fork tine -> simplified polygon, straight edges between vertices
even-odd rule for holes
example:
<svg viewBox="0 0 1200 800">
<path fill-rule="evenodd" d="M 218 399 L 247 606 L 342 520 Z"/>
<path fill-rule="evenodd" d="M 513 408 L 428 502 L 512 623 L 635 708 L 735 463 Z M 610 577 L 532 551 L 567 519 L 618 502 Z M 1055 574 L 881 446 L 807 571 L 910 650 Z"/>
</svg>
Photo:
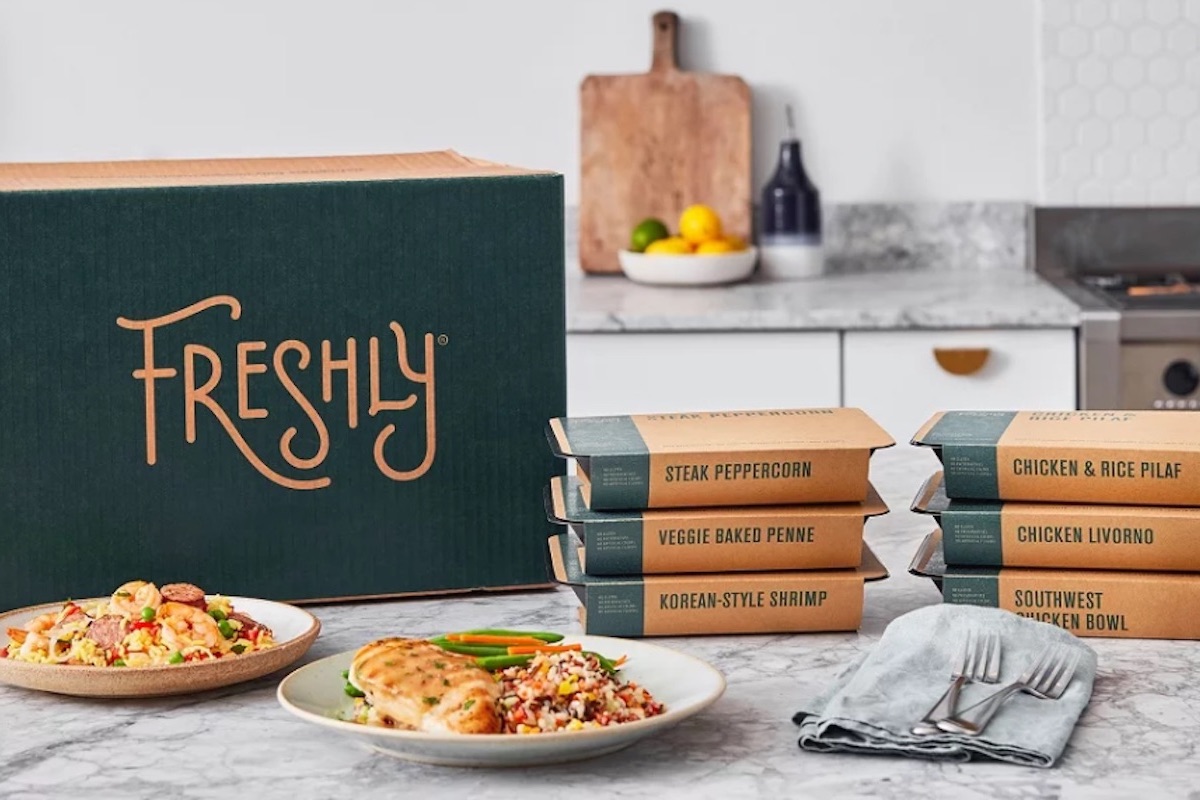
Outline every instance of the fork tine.
<svg viewBox="0 0 1200 800">
<path fill-rule="evenodd" d="M 984 680 L 989 683 L 995 683 L 999 681 L 1000 662 L 1001 652 L 1001 642 L 998 633 L 992 632 L 989 637 L 991 647 Z"/>
<path fill-rule="evenodd" d="M 1053 656 L 1031 683 L 1031 687 L 1036 691 L 1047 694 L 1069 661 L 1069 651 L 1060 645 L 1054 648 Z"/>
<path fill-rule="evenodd" d="M 991 642 L 991 638 L 990 634 L 984 634 L 980 640 L 970 670 L 970 678 L 977 681 L 981 679 L 985 670 L 989 655 L 989 649 Z"/>
<path fill-rule="evenodd" d="M 1020 677 L 1019 682 L 1027 685 L 1032 684 L 1035 676 L 1053 652 L 1055 646 L 1050 646 L 1041 652 L 1038 657 Z"/>
<path fill-rule="evenodd" d="M 1070 653 L 1064 665 L 1061 673 L 1056 680 L 1045 693 L 1050 697 L 1056 699 L 1062 696 L 1071 681 L 1078 666 L 1081 656 L 1077 650 Z"/>
<path fill-rule="evenodd" d="M 967 675 L 971 661 L 973 650 L 973 631 L 968 630 L 964 639 L 960 642 L 953 673 L 953 677 L 961 677 Z"/>
<path fill-rule="evenodd" d="M 1054 697 L 1054 687 L 1061 683 L 1063 688 L 1067 688 L 1067 681 L 1062 680 L 1065 678 L 1069 679 L 1075 668 L 1074 658 L 1075 654 L 1066 648 L 1062 648 L 1058 657 L 1054 670 L 1044 678 L 1037 688 L 1049 697 Z"/>
</svg>

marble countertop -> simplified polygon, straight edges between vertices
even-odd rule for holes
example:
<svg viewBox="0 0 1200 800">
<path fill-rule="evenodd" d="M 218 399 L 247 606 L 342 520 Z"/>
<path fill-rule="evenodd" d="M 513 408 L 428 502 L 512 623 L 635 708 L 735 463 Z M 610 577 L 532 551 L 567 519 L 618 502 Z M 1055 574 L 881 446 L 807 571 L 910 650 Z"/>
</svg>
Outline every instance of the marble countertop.
<svg viewBox="0 0 1200 800">
<path fill-rule="evenodd" d="M 753 281 L 726 287 L 655 287 L 634 283 L 621 276 L 585 276 L 572 264 L 567 277 L 567 332 L 802 330 L 863 330 L 898 329 L 1072 327 L 1079 325 L 1080 307 L 1036 275 L 1023 269 L 957 270 L 896 270 L 834 274 L 806 281 L 784 282 Z"/>
<path fill-rule="evenodd" d="M 60 797 L 179 799 L 245 797 L 253 799 L 439 797 L 510 798 L 535 787 L 560 798 L 572 790 L 614 798 L 850 797 L 1043 798 L 1183 797 L 1200 785 L 1200 649 L 1194 642 L 1089 640 L 1101 657 L 1093 700 L 1058 767 L 1046 770 L 988 763 L 940 764 L 894 758 L 801 753 L 790 717 L 803 701 L 828 683 L 842 664 L 871 647 L 892 618 L 940 599 L 931 583 L 906 574 L 907 563 L 930 522 L 906 510 L 916 487 L 937 464 L 932 454 L 909 446 L 877 453 L 871 478 L 894 512 L 869 523 L 867 538 L 891 571 L 891 579 L 867 586 L 865 621 L 859 633 L 676 638 L 657 641 L 710 661 L 727 675 L 728 691 L 715 707 L 632 749 L 591 761 L 547 768 L 478 770 L 417 766 L 374 754 L 298 721 L 278 707 L 273 694 L 280 675 L 220 691 L 172 699 L 108 702 L 77 700 L 0 687 L 0 800 Z M 354 648 L 384 633 L 426 634 L 480 624 L 577 631 L 576 600 L 565 590 L 315 607 L 325 628 L 306 661 Z"/>
</svg>

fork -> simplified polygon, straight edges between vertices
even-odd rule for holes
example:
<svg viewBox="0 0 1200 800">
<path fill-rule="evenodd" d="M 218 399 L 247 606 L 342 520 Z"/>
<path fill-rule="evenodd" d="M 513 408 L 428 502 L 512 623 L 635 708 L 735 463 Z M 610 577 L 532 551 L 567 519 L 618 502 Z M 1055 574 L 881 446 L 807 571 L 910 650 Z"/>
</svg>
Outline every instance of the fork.
<svg viewBox="0 0 1200 800">
<path fill-rule="evenodd" d="M 968 631 L 967 636 L 960 646 L 952 663 L 952 682 L 940 699 L 910 731 L 915 735 L 925 736 L 943 732 L 937 725 L 938 721 L 955 714 L 957 703 L 962 687 L 968 682 L 995 683 L 999 681 L 1000 641 L 998 634 L 994 632 L 985 633 L 981 644 L 973 631 Z"/>
<path fill-rule="evenodd" d="M 981 734 L 990 721 L 1009 698 L 1019 693 L 1025 693 L 1041 699 L 1056 700 L 1060 698 L 1073 678 L 1080 659 L 1080 651 L 1059 645 L 1052 645 L 1044 650 L 1033 664 L 1014 682 L 1002 688 L 987 698 L 957 714 L 938 721 L 937 725 L 943 731 L 974 736 Z"/>
</svg>

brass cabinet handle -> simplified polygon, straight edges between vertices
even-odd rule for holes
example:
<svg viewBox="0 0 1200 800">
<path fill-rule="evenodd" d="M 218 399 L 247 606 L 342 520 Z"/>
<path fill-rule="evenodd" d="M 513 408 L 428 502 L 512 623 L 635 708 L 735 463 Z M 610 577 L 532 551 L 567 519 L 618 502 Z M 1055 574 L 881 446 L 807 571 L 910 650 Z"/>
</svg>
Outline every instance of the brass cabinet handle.
<svg viewBox="0 0 1200 800">
<path fill-rule="evenodd" d="M 990 355 L 990 348 L 933 348 L 933 355 L 939 365 L 948 373 L 961 376 L 971 375 L 980 371 L 985 365 Z"/>
</svg>

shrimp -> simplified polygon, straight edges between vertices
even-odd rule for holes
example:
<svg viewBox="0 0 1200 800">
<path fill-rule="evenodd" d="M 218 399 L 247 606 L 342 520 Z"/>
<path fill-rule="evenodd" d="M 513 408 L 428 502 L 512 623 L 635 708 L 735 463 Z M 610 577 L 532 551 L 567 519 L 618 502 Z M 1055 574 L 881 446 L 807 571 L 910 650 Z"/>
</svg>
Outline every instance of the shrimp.
<svg viewBox="0 0 1200 800">
<path fill-rule="evenodd" d="M 132 618 L 138 617 L 146 606 L 157 611 L 163 603 L 161 594 L 155 584 L 142 581 L 132 581 L 122 585 L 113 594 L 110 600 L 110 608 L 114 611 Z"/>
<path fill-rule="evenodd" d="M 30 632 L 26 637 L 18 652 L 21 657 L 29 657 L 41 652 L 48 654 L 50 647 L 50 640 L 45 634 Z"/>
<path fill-rule="evenodd" d="M 161 635 L 163 642 L 175 650 L 180 651 L 199 645 L 215 651 L 225 640 L 216 622 L 208 613 L 190 605 L 169 601 L 162 604 L 158 613 L 158 621 L 161 625 Z"/>
<path fill-rule="evenodd" d="M 50 612 L 36 617 L 24 624 L 24 630 L 33 633 L 44 634 L 54 627 L 58 621 L 58 612 Z"/>
</svg>

